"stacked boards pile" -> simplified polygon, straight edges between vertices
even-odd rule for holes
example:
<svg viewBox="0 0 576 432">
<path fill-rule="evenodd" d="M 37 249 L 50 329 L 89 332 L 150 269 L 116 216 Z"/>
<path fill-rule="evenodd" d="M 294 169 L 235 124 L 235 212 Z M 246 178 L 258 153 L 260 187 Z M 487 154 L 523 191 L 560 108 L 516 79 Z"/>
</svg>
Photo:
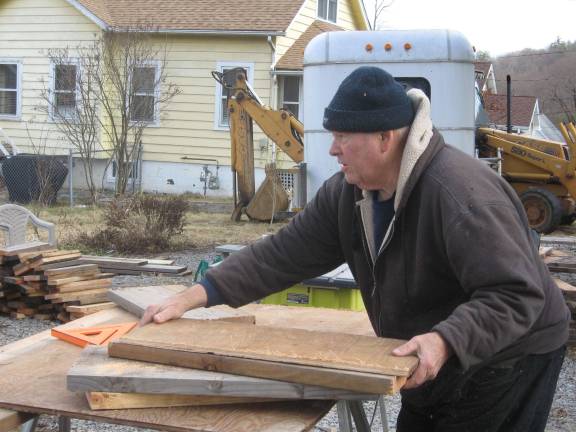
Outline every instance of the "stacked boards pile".
<svg viewBox="0 0 576 432">
<path fill-rule="evenodd" d="M 112 284 L 112 277 L 116 275 L 138 275 L 143 274 L 154 275 L 185 276 L 191 273 L 186 266 L 175 265 L 174 260 L 106 257 L 82 255 L 79 250 L 66 250 L 56 249 L 43 242 L 32 242 L 25 245 L 0 249 L 0 312 L 10 314 L 11 318 L 19 319 L 30 317 L 41 319 L 58 319 L 64 322 L 91 314 L 101 310 L 114 307 L 114 303 L 107 301 L 107 293 Z"/>
<path fill-rule="evenodd" d="M 415 357 L 402 358 L 391 356 L 392 349 L 403 342 L 397 340 L 322 331 L 259 325 L 247 317 L 226 315 L 242 312 L 219 306 L 211 309 L 191 311 L 182 319 L 159 325 L 152 324 L 137 329 L 109 344 L 108 349 L 101 347 L 90 347 L 84 350 L 79 360 L 68 373 L 67 380 L 68 389 L 75 392 L 85 392 L 92 409 L 103 409 L 220 404 L 303 399 L 374 399 L 380 394 L 391 394 L 398 391 L 418 363 Z M 135 301 L 130 307 L 133 313 L 144 310 L 148 302 L 157 302 L 159 298 L 174 294 L 184 286 L 125 288 L 109 292 L 112 298 L 125 306 Z"/>
<path fill-rule="evenodd" d="M 76 250 L 60 250 L 51 248 L 46 244 L 38 244 L 34 246 L 29 245 L 20 249 L 14 248 L 0 250 L 2 264 L 1 311 L 17 319 L 31 317 L 42 319 L 58 319 L 64 321 L 87 313 L 86 307 L 99 310 L 113 306 L 107 299 L 107 292 L 112 283 L 112 274 L 101 272 L 96 264 L 76 264 L 82 254 Z M 68 311 L 68 307 L 78 308 L 73 312 Z M 70 313 L 75 314 L 71 318 Z"/>
</svg>

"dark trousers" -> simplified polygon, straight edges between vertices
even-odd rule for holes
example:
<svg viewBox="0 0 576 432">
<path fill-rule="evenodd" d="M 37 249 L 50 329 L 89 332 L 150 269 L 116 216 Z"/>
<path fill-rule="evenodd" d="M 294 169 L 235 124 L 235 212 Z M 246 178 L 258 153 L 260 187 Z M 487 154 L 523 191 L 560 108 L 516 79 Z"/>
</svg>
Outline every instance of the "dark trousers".
<svg viewBox="0 0 576 432">
<path fill-rule="evenodd" d="M 403 392 L 402 405 L 397 424 L 397 432 L 544 432 L 565 353 L 565 346 L 560 349 L 546 354 L 527 356 L 517 361 L 512 367 L 484 367 L 466 374 L 459 373 L 454 361 L 446 364 L 435 380 L 425 384 L 419 388 Z"/>
</svg>

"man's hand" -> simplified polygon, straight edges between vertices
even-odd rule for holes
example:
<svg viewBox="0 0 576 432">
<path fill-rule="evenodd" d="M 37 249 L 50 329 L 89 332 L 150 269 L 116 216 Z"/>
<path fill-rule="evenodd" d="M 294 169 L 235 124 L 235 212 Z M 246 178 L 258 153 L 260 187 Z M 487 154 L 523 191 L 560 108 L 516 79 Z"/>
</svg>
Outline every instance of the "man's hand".
<svg viewBox="0 0 576 432">
<path fill-rule="evenodd" d="M 207 298 L 205 290 L 201 284 L 196 284 L 188 289 L 167 299 L 162 303 L 148 306 L 139 323 L 139 327 L 145 325 L 151 322 L 160 323 L 180 318 L 183 314 L 189 310 L 204 306 L 207 304 Z"/>
<path fill-rule="evenodd" d="M 398 356 L 404 356 L 416 354 L 419 359 L 419 363 L 416 369 L 407 381 L 403 388 L 408 389 L 415 388 L 427 381 L 432 380 L 436 377 L 441 368 L 452 354 L 452 349 L 437 331 L 416 336 L 409 340 L 409 341 L 393 350 L 392 354 Z"/>
</svg>

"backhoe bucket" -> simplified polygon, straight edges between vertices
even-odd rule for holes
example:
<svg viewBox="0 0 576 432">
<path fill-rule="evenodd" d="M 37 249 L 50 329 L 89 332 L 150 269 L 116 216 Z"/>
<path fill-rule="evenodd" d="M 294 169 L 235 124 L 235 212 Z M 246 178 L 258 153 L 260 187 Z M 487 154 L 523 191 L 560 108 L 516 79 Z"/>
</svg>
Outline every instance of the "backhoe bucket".
<svg viewBox="0 0 576 432">
<path fill-rule="evenodd" d="M 276 213 L 287 210 L 289 205 L 289 198 L 279 178 L 273 170 L 267 170 L 266 177 L 250 202 L 246 209 L 246 213 L 250 219 L 261 221 L 270 221 Z"/>
</svg>

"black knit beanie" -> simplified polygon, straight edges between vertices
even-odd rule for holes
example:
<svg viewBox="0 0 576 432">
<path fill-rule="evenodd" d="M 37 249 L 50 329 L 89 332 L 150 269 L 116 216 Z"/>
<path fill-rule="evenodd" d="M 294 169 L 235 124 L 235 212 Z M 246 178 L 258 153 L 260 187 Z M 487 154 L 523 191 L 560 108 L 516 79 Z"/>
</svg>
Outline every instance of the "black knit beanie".
<svg viewBox="0 0 576 432">
<path fill-rule="evenodd" d="M 415 115 L 413 106 L 403 87 L 387 72 L 377 67 L 364 66 L 353 71 L 340 85 L 329 106 L 325 109 L 323 123 L 324 128 L 330 131 L 351 132 L 369 132 L 384 131 L 402 128 L 411 124 Z"/>
</svg>

